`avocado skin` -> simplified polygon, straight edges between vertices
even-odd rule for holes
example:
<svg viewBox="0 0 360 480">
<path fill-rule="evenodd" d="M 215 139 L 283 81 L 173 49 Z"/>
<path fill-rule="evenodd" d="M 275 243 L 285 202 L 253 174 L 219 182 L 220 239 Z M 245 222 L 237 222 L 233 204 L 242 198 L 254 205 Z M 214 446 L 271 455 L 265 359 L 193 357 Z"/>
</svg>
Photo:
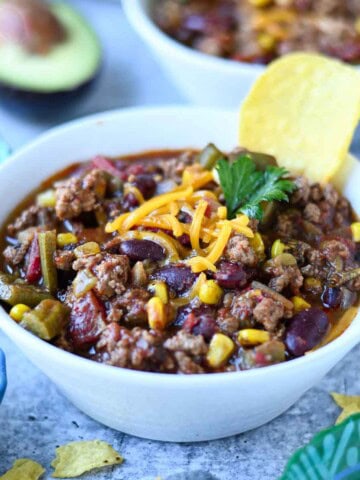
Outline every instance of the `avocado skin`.
<svg viewBox="0 0 360 480">
<path fill-rule="evenodd" d="M 95 75 L 95 76 L 84 83 L 69 90 L 48 93 L 36 92 L 20 89 L 12 86 L 6 85 L 0 82 L 0 99 L 1 105 L 11 111 L 12 113 L 22 117 L 26 117 L 34 119 L 57 118 L 61 115 L 66 115 L 73 112 L 85 98 L 92 91 L 96 84 L 100 75 L 100 70 Z"/>
</svg>

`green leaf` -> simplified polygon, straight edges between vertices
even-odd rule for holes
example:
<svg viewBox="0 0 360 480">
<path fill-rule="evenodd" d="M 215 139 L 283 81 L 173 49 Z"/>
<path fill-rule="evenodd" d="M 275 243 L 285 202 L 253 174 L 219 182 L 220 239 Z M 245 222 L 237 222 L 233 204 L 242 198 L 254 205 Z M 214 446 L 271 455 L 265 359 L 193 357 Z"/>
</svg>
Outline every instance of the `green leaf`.
<svg viewBox="0 0 360 480">
<path fill-rule="evenodd" d="M 268 166 L 265 171 L 257 170 L 254 162 L 248 155 L 241 155 L 234 163 L 230 163 L 224 159 L 219 160 L 216 168 L 219 174 L 220 183 L 223 190 L 228 211 L 229 218 L 233 218 L 237 213 L 241 212 L 252 218 L 262 220 L 263 212 L 261 205 L 262 202 L 278 201 L 288 201 L 288 193 L 290 193 L 295 189 L 295 185 L 292 181 L 282 178 L 288 173 L 286 169 L 273 166 Z"/>
</svg>

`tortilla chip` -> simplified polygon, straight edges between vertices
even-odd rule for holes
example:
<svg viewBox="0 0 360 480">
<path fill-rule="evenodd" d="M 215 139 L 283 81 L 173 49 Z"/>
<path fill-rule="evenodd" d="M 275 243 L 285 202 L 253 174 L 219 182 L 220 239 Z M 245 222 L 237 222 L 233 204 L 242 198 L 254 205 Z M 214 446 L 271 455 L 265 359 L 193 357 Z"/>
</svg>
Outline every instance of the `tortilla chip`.
<svg viewBox="0 0 360 480">
<path fill-rule="evenodd" d="M 29 459 L 23 458 L 15 461 L 11 469 L 7 471 L 4 475 L 0 477 L 0 480 L 37 480 L 44 474 L 45 470 L 40 464 L 34 461 Z"/>
<path fill-rule="evenodd" d="M 259 151 L 276 156 L 279 165 L 287 168 L 290 172 L 307 176 L 311 181 L 325 183 L 331 180 L 336 181 L 347 161 L 347 156 L 351 141 L 360 116 L 360 72 L 355 69 L 336 60 L 332 60 L 317 54 L 297 53 L 285 56 L 271 64 L 261 77 L 256 82 L 243 104 L 240 114 L 239 138 L 241 146 L 254 151 Z"/>
<path fill-rule="evenodd" d="M 120 454 L 113 449 L 110 445 L 103 441 L 95 440 L 93 441 L 82 441 L 74 442 L 61 446 L 56 449 L 56 456 L 51 465 L 55 470 L 52 475 L 54 478 L 72 478 L 77 477 L 90 470 L 123 463 L 123 459 Z"/>
<path fill-rule="evenodd" d="M 338 406 L 342 408 L 343 410 L 339 417 L 338 417 L 336 421 L 336 425 L 340 423 L 352 415 L 360 412 L 360 396 L 355 396 L 357 395 L 352 396 L 341 394 L 332 391 L 331 395 Z"/>
</svg>

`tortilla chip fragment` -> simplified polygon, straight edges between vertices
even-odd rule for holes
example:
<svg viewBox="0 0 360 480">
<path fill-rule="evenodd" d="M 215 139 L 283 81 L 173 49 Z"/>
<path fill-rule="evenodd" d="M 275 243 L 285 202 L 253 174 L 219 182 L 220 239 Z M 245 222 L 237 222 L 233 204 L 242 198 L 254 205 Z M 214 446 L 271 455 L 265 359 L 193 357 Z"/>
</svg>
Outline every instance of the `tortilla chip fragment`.
<svg viewBox="0 0 360 480">
<path fill-rule="evenodd" d="M 44 474 L 45 470 L 40 464 L 34 461 L 29 459 L 23 458 L 15 461 L 11 469 L 7 471 L 4 475 L 0 477 L 0 480 L 37 480 Z"/>
<path fill-rule="evenodd" d="M 325 183 L 331 180 L 336 182 L 336 178 L 346 164 L 347 155 L 354 132 L 360 117 L 360 73 L 355 68 L 317 54 L 303 53 L 296 53 L 285 56 L 271 64 L 264 74 L 259 77 L 243 104 L 240 114 L 239 138 L 241 146 L 254 151 L 259 151 L 276 156 L 279 165 L 296 174 L 305 174 L 311 181 Z"/>
<path fill-rule="evenodd" d="M 360 413 L 360 396 L 353 396 L 341 394 L 332 391 L 331 395 L 338 406 L 340 406 L 343 410 L 339 417 L 337 418 L 336 423 L 337 425 L 343 421 L 353 414 Z"/>
<path fill-rule="evenodd" d="M 52 475 L 54 478 L 72 478 L 77 477 L 90 470 L 123 463 L 123 459 L 120 454 L 113 449 L 110 445 L 103 441 L 95 440 L 93 441 L 84 441 L 72 442 L 66 445 L 56 448 L 56 456 L 51 465 L 55 470 Z"/>
</svg>

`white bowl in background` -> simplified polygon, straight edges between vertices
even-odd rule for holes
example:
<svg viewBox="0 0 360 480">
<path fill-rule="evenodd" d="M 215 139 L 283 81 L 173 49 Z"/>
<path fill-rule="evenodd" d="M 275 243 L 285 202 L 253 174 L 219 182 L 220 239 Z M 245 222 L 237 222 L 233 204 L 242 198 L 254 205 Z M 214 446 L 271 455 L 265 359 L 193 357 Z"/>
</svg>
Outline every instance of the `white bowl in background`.
<svg viewBox="0 0 360 480">
<path fill-rule="evenodd" d="M 337 339 L 328 345 L 301 358 L 277 365 L 249 371 L 213 374 L 189 375 L 162 374 L 135 371 L 99 364 L 61 350 L 41 340 L 19 326 L 0 307 L 0 327 L 35 365 L 39 367 L 78 408 L 101 423 L 123 432 L 146 438 L 167 441 L 204 441 L 233 435 L 262 425 L 285 411 L 307 390 L 317 383 L 360 340 L 360 315 L 356 318 L 347 330 Z M 237 144 L 237 114 L 209 109 L 178 107 L 152 109 L 131 109 L 89 117 L 52 130 L 16 153 L 0 167 L 0 225 L 4 222 L 15 206 L 45 179 L 71 163 L 88 159 L 96 154 L 117 155 L 140 152 L 151 149 L 176 149 L 190 147 L 201 148 L 211 140 L 224 150 L 231 150 Z M 356 164 L 345 190 L 356 210 L 360 212 L 360 195 L 358 189 L 360 178 L 360 165 Z"/>
<path fill-rule="evenodd" d="M 234 61 L 205 54 L 183 45 L 164 33 L 155 23 L 152 18 L 152 10 L 155 0 L 122 0 L 123 7 L 129 21 L 138 34 L 152 50 L 165 71 L 177 86 L 191 102 L 198 105 L 225 108 L 231 108 L 238 107 L 247 94 L 254 81 L 266 69 L 263 65 Z"/>
</svg>

